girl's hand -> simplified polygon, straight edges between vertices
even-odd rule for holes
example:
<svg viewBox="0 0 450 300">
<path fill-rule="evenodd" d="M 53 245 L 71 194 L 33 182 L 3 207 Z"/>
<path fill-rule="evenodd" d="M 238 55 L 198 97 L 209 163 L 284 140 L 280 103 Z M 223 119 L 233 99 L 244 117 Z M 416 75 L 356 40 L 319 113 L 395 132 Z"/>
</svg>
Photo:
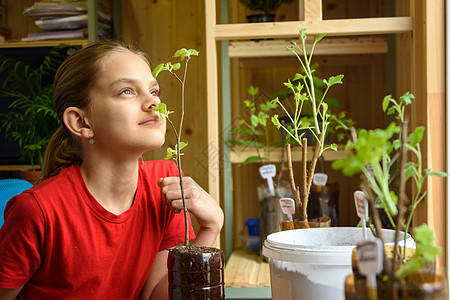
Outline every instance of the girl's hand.
<svg viewBox="0 0 450 300">
<path fill-rule="evenodd" d="M 195 216 L 201 228 L 197 236 L 197 242 L 201 237 L 201 231 L 207 231 L 209 235 L 214 236 L 213 243 L 222 228 L 224 218 L 222 210 L 215 199 L 204 190 L 190 177 L 183 177 L 183 181 L 185 196 L 187 210 L 193 215 Z M 162 198 L 164 202 L 173 212 L 178 213 L 182 211 L 183 209 L 182 197 L 180 185 L 180 181 L 178 177 L 167 177 L 158 179 L 158 185 L 160 186 Z"/>
</svg>

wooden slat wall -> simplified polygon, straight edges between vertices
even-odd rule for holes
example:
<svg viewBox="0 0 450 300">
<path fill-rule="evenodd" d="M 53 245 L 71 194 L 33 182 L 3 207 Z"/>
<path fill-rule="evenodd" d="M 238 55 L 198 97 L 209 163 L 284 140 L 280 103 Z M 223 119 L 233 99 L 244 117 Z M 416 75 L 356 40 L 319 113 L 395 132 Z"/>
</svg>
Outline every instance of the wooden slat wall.
<svg viewBox="0 0 450 300">
<path fill-rule="evenodd" d="M 426 125 L 425 140 L 422 149 L 426 167 L 436 171 L 445 171 L 447 154 L 446 143 L 446 101 L 445 94 L 446 90 L 445 79 L 445 1 L 441 0 L 434 1 L 413 1 L 410 9 L 415 13 L 415 24 L 413 66 L 414 79 L 413 84 L 413 90 L 416 95 L 416 105 L 413 114 L 413 125 Z M 427 222 L 437 235 L 438 243 L 444 250 L 437 264 L 438 272 L 443 273 L 448 261 L 446 247 L 447 241 L 446 222 L 447 218 L 446 193 L 446 179 L 435 177 L 431 177 L 427 182 L 426 188 L 428 193 L 425 200 L 418 208 L 414 221 L 415 225 Z M 404 45 L 406 50 L 409 45 Z"/>
</svg>

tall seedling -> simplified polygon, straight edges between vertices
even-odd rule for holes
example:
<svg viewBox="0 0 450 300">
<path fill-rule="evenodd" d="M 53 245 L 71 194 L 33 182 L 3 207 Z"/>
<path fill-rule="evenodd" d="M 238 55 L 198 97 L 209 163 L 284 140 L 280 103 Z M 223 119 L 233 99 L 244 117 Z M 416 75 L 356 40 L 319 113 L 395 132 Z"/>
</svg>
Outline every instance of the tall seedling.
<svg viewBox="0 0 450 300">
<path fill-rule="evenodd" d="M 169 116 L 174 111 L 169 111 L 165 103 L 160 103 L 152 108 L 160 113 L 160 119 L 166 118 L 172 128 L 177 140 L 177 143 L 174 148 L 167 148 L 165 160 L 173 159 L 176 161 L 178 168 L 182 197 L 183 209 L 185 220 L 185 245 L 189 245 L 189 227 L 187 215 L 187 210 L 184 189 L 182 178 L 181 155 L 182 157 L 181 149 L 187 146 L 187 143 L 181 141 L 181 134 L 183 125 L 185 110 L 185 86 L 187 75 L 188 64 L 192 56 L 198 56 L 198 51 L 194 49 L 188 49 L 183 48 L 176 51 L 173 57 L 176 58 L 180 58 L 181 62 L 184 62 L 184 70 L 182 76 L 178 76 L 176 72 L 181 68 L 181 63 L 172 64 L 171 62 L 163 63 L 159 64 L 153 71 L 153 76 L 156 78 L 161 71 L 167 71 L 175 77 L 181 86 L 181 113 L 178 131 Z"/>
<path fill-rule="evenodd" d="M 299 208 L 300 213 L 299 215 L 301 224 L 305 227 L 308 227 L 307 205 L 316 165 L 318 160 L 325 150 L 330 149 L 337 150 L 337 144 L 332 144 L 326 147 L 325 139 L 332 118 L 338 119 L 333 115 L 329 109 L 328 104 L 324 101 L 330 87 L 336 84 L 342 84 L 343 75 L 331 76 L 328 80 L 323 78 L 323 82 L 326 86 L 324 93 L 319 98 L 316 94 L 315 81 L 313 74 L 315 70 L 312 64 L 312 58 L 316 44 L 326 35 L 324 34 L 316 37 L 309 55 L 306 50 L 306 29 L 300 29 L 301 46 L 295 42 L 291 42 L 292 46 L 285 49 L 291 52 L 299 59 L 303 73 L 297 73 L 293 79 L 283 84 L 292 92 L 294 103 L 295 111 L 293 115 L 289 113 L 279 98 L 275 98 L 272 102 L 279 105 L 285 112 L 289 116 L 292 126 L 287 126 L 281 123 L 278 115 L 272 116 L 272 121 L 277 127 L 285 130 L 287 138 L 299 144 L 302 148 L 302 160 L 301 187 L 297 186 L 295 182 L 293 173 L 291 152 L 289 143 L 286 145 L 288 166 L 292 190 L 296 204 Z M 308 168 L 307 163 L 307 139 L 303 137 L 306 130 L 311 132 L 315 140 L 315 146 L 312 159 Z M 311 111 L 311 117 L 307 120 L 303 118 L 305 107 L 309 107 Z"/>
</svg>

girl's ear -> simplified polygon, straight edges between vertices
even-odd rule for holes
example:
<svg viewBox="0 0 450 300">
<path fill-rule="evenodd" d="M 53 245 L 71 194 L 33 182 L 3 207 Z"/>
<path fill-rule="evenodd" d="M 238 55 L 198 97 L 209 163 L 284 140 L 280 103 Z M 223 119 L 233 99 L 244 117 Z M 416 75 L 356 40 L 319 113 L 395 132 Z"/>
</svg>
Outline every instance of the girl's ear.
<svg viewBox="0 0 450 300">
<path fill-rule="evenodd" d="M 68 107 L 65 111 L 63 115 L 63 120 L 66 127 L 76 136 L 87 139 L 91 138 L 94 135 L 88 119 L 86 118 L 85 111 L 79 108 L 75 107 Z"/>
</svg>

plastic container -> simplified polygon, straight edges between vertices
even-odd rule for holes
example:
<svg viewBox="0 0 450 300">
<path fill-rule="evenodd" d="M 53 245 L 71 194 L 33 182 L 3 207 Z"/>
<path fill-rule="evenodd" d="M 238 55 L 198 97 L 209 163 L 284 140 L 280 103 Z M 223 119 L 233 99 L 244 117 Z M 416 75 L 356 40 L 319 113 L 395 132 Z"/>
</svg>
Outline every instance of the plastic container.
<svg viewBox="0 0 450 300">
<path fill-rule="evenodd" d="M 270 269 L 272 300 L 281 299 L 285 300 L 294 299 L 331 299 L 336 300 L 345 299 L 344 291 L 345 279 L 352 271 L 352 265 L 351 258 L 353 249 L 362 238 L 362 229 L 355 227 L 331 227 L 327 228 L 320 228 L 300 229 L 278 232 L 269 235 L 263 245 L 262 254 L 268 258 Z M 383 233 L 386 244 L 393 243 L 395 234 L 395 230 L 384 229 Z M 409 236 L 406 243 L 407 247 L 415 248 L 415 241 Z M 367 236 L 372 237 L 371 231 L 367 228 Z"/>
<path fill-rule="evenodd" d="M 258 218 L 250 218 L 246 220 L 245 225 L 247 226 L 248 230 L 248 236 L 250 248 L 252 252 L 259 253 L 260 249 L 260 219 Z"/>
</svg>

